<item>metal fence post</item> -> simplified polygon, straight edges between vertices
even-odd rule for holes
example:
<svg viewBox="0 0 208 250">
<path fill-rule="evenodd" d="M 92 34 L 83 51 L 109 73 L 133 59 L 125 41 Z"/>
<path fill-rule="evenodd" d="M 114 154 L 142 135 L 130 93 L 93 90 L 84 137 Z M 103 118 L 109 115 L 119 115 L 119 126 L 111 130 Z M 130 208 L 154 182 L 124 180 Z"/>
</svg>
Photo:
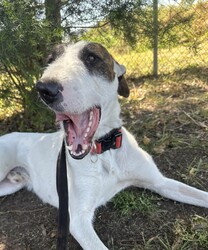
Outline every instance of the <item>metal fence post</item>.
<svg viewBox="0 0 208 250">
<path fill-rule="evenodd" d="M 158 0 L 153 0 L 153 74 L 156 78 L 158 75 Z"/>
</svg>

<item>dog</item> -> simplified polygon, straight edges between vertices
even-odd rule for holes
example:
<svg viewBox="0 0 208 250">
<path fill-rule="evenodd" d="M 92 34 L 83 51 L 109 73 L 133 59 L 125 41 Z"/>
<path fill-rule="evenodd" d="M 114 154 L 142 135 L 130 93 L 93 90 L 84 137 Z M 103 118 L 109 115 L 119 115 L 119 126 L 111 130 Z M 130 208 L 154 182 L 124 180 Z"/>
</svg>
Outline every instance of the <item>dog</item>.
<svg viewBox="0 0 208 250">
<path fill-rule="evenodd" d="M 12 133 L 0 137 L 0 196 L 8 195 L 21 189 L 26 188 L 34 192 L 42 201 L 58 208 L 58 197 L 56 187 L 56 165 L 58 156 L 63 140 L 65 141 L 66 149 L 67 173 L 69 198 L 70 232 L 84 250 L 108 250 L 99 238 L 93 228 L 93 218 L 95 210 L 100 206 L 106 204 L 115 194 L 129 186 L 134 186 L 149 189 L 167 198 L 181 202 L 198 206 L 208 207 L 208 193 L 166 177 L 162 175 L 149 154 L 140 148 L 134 138 L 122 125 L 118 96 L 129 97 L 129 89 L 124 75 L 126 71 L 125 67 L 116 62 L 104 47 L 99 44 L 85 41 L 81 41 L 74 44 L 58 45 L 48 57 L 48 65 L 45 69 L 41 78 L 36 85 L 39 94 L 44 103 L 56 113 L 56 122 L 61 126 L 59 131 L 52 133 Z"/>
</svg>

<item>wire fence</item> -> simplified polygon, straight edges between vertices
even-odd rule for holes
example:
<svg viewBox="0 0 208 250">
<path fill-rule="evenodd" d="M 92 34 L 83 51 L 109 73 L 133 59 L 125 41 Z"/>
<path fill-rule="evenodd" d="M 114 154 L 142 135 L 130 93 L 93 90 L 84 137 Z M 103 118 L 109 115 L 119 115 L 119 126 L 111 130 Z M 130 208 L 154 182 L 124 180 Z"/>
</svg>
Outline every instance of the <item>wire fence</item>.
<svg viewBox="0 0 208 250">
<path fill-rule="evenodd" d="M 208 1 L 200 0 L 160 0 L 158 3 L 157 0 L 153 0 L 151 7 L 151 12 L 152 24 L 149 28 L 149 35 L 139 34 L 138 35 L 137 43 L 132 47 L 126 43 L 125 39 L 116 37 L 115 31 L 108 25 L 95 29 L 90 29 L 83 35 L 83 39 L 100 42 L 107 47 L 118 62 L 125 65 L 127 68 L 127 75 L 134 77 L 139 77 L 148 75 L 152 75 L 172 73 L 181 70 L 192 67 L 208 67 Z"/>
</svg>

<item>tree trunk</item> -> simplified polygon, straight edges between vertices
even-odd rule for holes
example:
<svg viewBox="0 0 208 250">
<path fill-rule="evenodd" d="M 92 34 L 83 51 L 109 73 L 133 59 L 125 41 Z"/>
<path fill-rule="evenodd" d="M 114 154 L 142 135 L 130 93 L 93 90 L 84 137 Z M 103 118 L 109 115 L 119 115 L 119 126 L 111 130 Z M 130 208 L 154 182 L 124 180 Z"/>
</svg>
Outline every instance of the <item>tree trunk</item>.
<svg viewBox="0 0 208 250">
<path fill-rule="evenodd" d="M 45 6 L 46 20 L 47 20 L 49 24 L 49 28 L 52 34 L 52 43 L 60 43 L 62 39 L 62 33 L 63 33 L 61 25 L 61 0 L 45 0 Z"/>
</svg>

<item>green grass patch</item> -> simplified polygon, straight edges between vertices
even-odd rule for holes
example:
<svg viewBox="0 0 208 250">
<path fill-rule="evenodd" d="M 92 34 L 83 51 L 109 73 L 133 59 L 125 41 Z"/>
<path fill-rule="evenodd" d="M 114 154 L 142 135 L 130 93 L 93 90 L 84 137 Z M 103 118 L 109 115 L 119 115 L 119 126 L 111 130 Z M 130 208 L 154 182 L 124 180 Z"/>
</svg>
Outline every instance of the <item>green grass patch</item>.
<svg viewBox="0 0 208 250">
<path fill-rule="evenodd" d="M 155 195 L 148 194 L 144 191 L 139 194 L 132 191 L 126 190 L 116 195 L 113 200 L 113 204 L 114 208 L 118 210 L 122 215 L 127 215 L 136 211 L 138 211 L 145 215 L 150 214 L 156 211 L 157 210 L 156 199 L 154 196 Z"/>
</svg>

